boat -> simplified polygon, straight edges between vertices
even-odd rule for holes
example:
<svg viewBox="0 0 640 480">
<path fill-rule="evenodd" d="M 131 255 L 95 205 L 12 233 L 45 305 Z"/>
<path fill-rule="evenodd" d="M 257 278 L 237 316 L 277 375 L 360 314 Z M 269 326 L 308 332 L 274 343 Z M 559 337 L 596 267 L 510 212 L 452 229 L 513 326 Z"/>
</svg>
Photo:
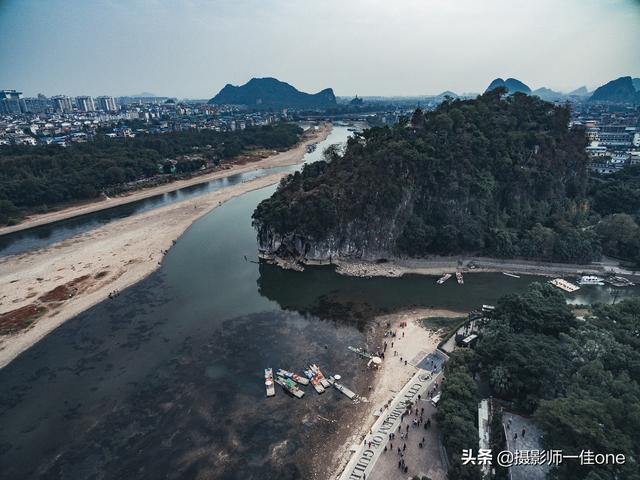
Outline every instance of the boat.
<svg viewBox="0 0 640 480">
<path fill-rule="evenodd" d="M 331 376 L 328 379 L 329 383 L 337 390 L 341 392 L 351 400 L 352 400 L 358 396 L 355 393 L 337 381 L 341 378 L 338 374 L 335 377 Z"/>
<path fill-rule="evenodd" d="M 634 286 L 635 284 L 626 278 L 624 277 L 616 276 L 612 276 L 607 280 L 612 286 L 619 287 L 623 287 Z"/>
<path fill-rule="evenodd" d="M 586 275 L 588 276 L 581 276 L 578 282 L 579 285 L 604 285 L 604 280 L 601 278 L 596 276 L 592 276 Z"/>
<path fill-rule="evenodd" d="M 375 356 L 362 349 L 363 348 L 357 348 L 352 346 L 348 346 L 348 349 L 353 352 L 365 358 L 371 359 Z"/>
<path fill-rule="evenodd" d="M 318 144 L 314 143 L 306 146 L 306 149 L 307 153 L 311 153 L 316 150 L 317 145 Z"/>
<path fill-rule="evenodd" d="M 462 285 L 464 282 L 463 276 L 461 272 L 456 272 L 456 277 L 458 284 Z"/>
<path fill-rule="evenodd" d="M 502 274 L 510 277 L 517 278 L 521 278 L 519 277 L 521 276 L 517 275 L 510 273 L 506 272 L 502 272 Z"/>
<path fill-rule="evenodd" d="M 325 389 L 321 384 L 319 376 L 314 372 L 309 369 L 304 371 L 305 375 L 309 378 L 310 382 L 318 394 L 320 394 L 324 393 Z"/>
<path fill-rule="evenodd" d="M 297 374 L 293 372 L 288 371 L 281 369 L 279 369 L 275 374 L 284 378 L 289 378 L 302 385 L 308 385 L 310 380 Z"/>
<path fill-rule="evenodd" d="M 296 382 L 289 378 L 285 378 L 281 376 L 276 376 L 276 382 L 280 385 L 288 392 L 297 398 L 301 398 L 304 396 L 304 392 L 297 386 Z"/>
<path fill-rule="evenodd" d="M 330 387 L 331 385 L 327 380 L 324 375 L 316 364 L 311 364 L 310 366 L 310 370 L 316 373 L 317 376 L 319 376 L 320 382 L 321 384 L 325 389 Z"/>
<path fill-rule="evenodd" d="M 452 275 L 448 273 L 447 273 L 437 280 L 437 284 L 442 284 L 448 280 Z"/>
<path fill-rule="evenodd" d="M 266 368 L 264 372 L 265 380 L 266 393 L 267 397 L 271 397 L 275 395 L 275 388 L 273 378 L 272 368 Z"/>
<path fill-rule="evenodd" d="M 563 290 L 570 293 L 576 291 L 580 289 L 580 287 L 560 278 L 555 278 L 557 279 L 550 280 L 549 283 L 554 286 Z"/>
</svg>

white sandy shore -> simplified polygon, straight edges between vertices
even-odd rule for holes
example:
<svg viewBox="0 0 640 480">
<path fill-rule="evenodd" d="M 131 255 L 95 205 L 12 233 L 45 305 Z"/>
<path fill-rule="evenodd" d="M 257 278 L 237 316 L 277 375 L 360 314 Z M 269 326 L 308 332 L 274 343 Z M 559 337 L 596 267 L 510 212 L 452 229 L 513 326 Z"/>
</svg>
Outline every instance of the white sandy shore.
<svg viewBox="0 0 640 480">
<path fill-rule="evenodd" d="M 387 337 L 382 340 L 388 343 L 384 361 L 380 369 L 376 372 L 374 382 L 368 395 L 369 407 L 367 414 L 363 418 L 357 419 L 353 429 L 353 434 L 335 453 L 333 463 L 336 467 L 330 478 L 338 478 L 347 464 L 351 456 L 350 447 L 355 444 L 360 444 L 371 428 L 381 411 L 385 409 L 392 399 L 416 373 L 418 369 L 411 364 L 412 360 L 436 351 L 440 338 L 437 333 L 428 330 L 421 326 L 418 320 L 430 317 L 464 317 L 466 313 L 437 309 L 419 308 L 381 316 L 376 319 L 380 327 L 384 329 L 387 322 L 391 322 L 391 329 L 397 332 L 396 338 Z M 407 327 L 400 327 L 401 322 L 407 322 Z M 398 356 L 394 358 L 394 350 L 398 350 Z M 409 361 L 407 365 L 403 364 L 405 359 Z"/>
<path fill-rule="evenodd" d="M 183 188 L 242 173 L 264 168 L 292 165 L 298 163 L 304 155 L 308 145 L 325 140 L 330 133 L 332 128 L 331 124 L 325 123 L 319 125 L 318 129 L 309 129 L 298 144 L 292 148 L 282 152 L 271 155 L 261 160 L 240 164 L 235 164 L 229 168 L 225 168 L 217 171 L 174 182 L 129 193 L 125 195 L 74 206 L 45 214 L 39 214 L 28 217 L 20 223 L 12 226 L 0 227 L 0 235 L 6 234 L 67 219 L 126 204 Z"/>
</svg>

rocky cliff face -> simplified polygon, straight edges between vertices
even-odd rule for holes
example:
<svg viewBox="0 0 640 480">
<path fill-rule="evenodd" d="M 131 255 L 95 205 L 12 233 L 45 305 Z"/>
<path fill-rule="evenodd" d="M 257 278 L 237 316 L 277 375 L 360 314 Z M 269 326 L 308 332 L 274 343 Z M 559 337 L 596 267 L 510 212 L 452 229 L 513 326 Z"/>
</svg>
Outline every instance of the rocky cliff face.
<svg viewBox="0 0 640 480">
<path fill-rule="evenodd" d="M 265 258 L 273 258 L 290 259 L 303 262 L 308 261 L 329 261 L 336 258 L 348 258 L 370 260 L 392 257 L 396 252 L 395 243 L 411 214 L 414 199 L 411 191 L 407 191 L 394 214 L 384 220 L 378 219 L 372 229 L 372 223 L 358 219 L 338 225 L 336 229 L 332 230 L 323 239 L 314 239 L 295 231 L 284 233 L 278 233 L 274 227 L 258 220 L 254 221 L 254 226 L 257 230 L 258 234 L 259 253 Z"/>
</svg>

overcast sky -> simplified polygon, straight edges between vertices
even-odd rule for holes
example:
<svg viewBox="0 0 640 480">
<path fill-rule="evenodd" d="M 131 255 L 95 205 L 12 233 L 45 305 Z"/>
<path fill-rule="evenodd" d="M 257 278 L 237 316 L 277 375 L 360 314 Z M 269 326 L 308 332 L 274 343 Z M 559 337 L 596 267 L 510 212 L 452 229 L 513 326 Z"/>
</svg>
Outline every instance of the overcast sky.
<svg viewBox="0 0 640 480">
<path fill-rule="evenodd" d="M 494 77 L 517 77 L 534 89 L 543 86 L 567 91 L 585 85 L 591 88 L 623 75 L 640 76 L 640 1 L 625 0 L 323 0 L 0 0 L 0 88 L 18 89 L 31 96 L 37 93 L 79 95 L 120 95 L 150 92 L 160 95 L 208 99 L 227 83 L 241 84 L 253 77 L 274 76 L 310 93 L 331 86 L 337 95 L 406 95 L 435 94 L 448 89 L 459 93 L 483 91 Z"/>
</svg>

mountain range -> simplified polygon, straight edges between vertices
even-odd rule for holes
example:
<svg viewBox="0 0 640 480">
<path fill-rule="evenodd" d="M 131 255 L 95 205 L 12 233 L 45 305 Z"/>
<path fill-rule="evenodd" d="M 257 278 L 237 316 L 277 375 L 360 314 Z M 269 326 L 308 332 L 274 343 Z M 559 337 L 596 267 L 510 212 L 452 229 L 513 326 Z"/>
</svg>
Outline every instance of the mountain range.
<svg viewBox="0 0 640 480">
<path fill-rule="evenodd" d="M 633 78 L 626 76 L 611 81 L 597 88 L 589 100 L 591 102 L 616 103 L 633 103 L 640 104 L 640 78 Z"/>
<path fill-rule="evenodd" d="M 327 88 L 315 94 L 311 94 L 299 91 L 288 83 L 269 77 L 267 78 L 253 78 L 243 85 L 239 86 L 228 84 L 214 97 L 209 100 L 209 104 L 226 104 L 245 105 L 252 108 L 264 109 L 273 108 L 323 108 L 337 105 L 333 89 Z"/>
</svg>

